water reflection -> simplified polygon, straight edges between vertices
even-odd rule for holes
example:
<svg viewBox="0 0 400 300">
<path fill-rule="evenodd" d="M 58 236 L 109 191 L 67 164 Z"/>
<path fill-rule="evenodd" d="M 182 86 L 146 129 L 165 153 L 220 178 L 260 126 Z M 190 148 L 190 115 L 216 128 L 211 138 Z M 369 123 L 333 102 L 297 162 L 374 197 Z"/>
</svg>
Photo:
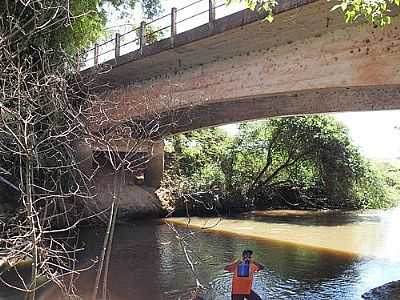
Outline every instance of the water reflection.
<svg viewBox="0 0 400 300">
<path fill-rule="evenodd" d="M 310 226 L 341 226 L 350 224 L 371 223 L 378 223 L 382 221 L 389 212 L 378 210 L 350 211 L 337 210 L 315 211 L 279 210 L 273 211 L 256 211 L 235 215 L 234 219 L 252 220 L 256 221 L 272 223 L 292 224 Z"/>
<path fill-rule="evenodd" d="M 140 223 L 124 226 L 119 226 L 116 228 L 115 237 L 112 249 L 111 260 L 108 278 L 109 279 L 107 288 L 109 298 L 118 300 L 129 299 L 162 299 L 161 294 L 160 279 L 162 267 L 160 257 L 160 239 L 158 229 L 159 225 L 152 223 Z M 94 230 L 89 228 L 82 230 L 81 240 L 86 244 L 87 251 L 80 259 L 80 265 L 88 265 L 90 261 L 100 256 L 104 234 L 104 229 L 100 229 Z M 92 270 L 82 273 L 76 283 L 79 296 L 89 300 L 93 289 L 97 269 L 93 268 Z M 57 288 L 52 288 L 45 293 L 43 299 L 53 300 L 54 299 L 62 299 L 62 296 L 57 294 Z"/>
<path fill-rule="evenodd" d="M 229 299 L 230 276 L 222 272 L 222 267 L 231 260 L 240 256 L 242 250 L 248 247 L 255 251 L 255 259 L 266 265 L 266 270 L 256 275 L 254 290 L 264 299 L 293 299 L 295 295 L 297 299 L 315 299 L 327 297 L 331 299 L 345 299 L 344 295 L 354 296 L 352 290 L 358 278 L 355 266 L 358 261 L 348 256 L 336 256 L 314 250 L 305 249 L 277 243 L 267 243 L 259 241 L 241 239 L 234 237 L 229 238 L 229 247 L 225 247 L 221 240 L 225 240 L 229 237 L 216 237 L 211 234 L 202 234 L 202 241 L 194 244 L 194 248 L 203 251 L 212 244 L 209 256 L 213 260 L 215 268 L 211 268 L 207 262 L 198 265 L 199 270 L 213 274 L 215 278 L 210 278 L 212 287 L 208 295 L 209 299 Z M 217 255 L 220 251 L 225 252 L 225 256 Z M 207 239 L 208 243 L 204 244 L 203 239 Z M 226 255 L 226 249 L 229 249 L 228 255 Z M 217 249 L 217 254 L 212 250 Z"/>
<path fill-rule="evenodd" d="M 22 263 L 18 268 L 12 268 L 8 270 L 1 270 L 0 293 L 0 300 L 6 299 L 9 300 L 13 300 L 24 299 L 24 293 L 15 289 L 10 287 L 9 284 L 19 289 L 25 289 L 25 283 L 29 282 L 31 277 L 31 262 L 26 263 Z"/>
</svg>

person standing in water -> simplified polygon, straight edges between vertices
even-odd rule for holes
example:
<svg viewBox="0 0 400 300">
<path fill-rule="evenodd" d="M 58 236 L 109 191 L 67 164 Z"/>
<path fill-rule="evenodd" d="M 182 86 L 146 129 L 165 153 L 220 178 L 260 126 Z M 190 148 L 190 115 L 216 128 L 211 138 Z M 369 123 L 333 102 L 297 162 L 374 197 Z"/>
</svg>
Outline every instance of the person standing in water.
<svg viewBox="0 0 400 300">
<path fill-rule="evenodd" d="M 252 286 L 254 273 L 264 269 L 264 266 L 250 259 L 254 251 L 247 249 L 242 252 L 242 260 L 238 260 L 230 264 L 223 269 L 232 273 L 233 273 L 232 284 L 232 300 L 263 300 L 252 290 Z"/>
</svg>

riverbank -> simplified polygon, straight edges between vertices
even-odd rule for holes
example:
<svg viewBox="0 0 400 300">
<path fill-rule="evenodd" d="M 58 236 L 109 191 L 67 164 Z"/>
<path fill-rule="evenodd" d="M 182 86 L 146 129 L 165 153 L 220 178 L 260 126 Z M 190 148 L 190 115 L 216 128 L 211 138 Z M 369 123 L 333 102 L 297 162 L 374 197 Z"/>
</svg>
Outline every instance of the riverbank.
<svg viewBox="0 0 400 300">
<path fill-rule="evenodd" d="M 319 213 L 322 211 L 351 210 L 362 209 L 363 205 L 361 205 L 355 200 L 338 201 L 340 200 L 331 201 L 327 198 L 316 189 L 303 189 L 297 186 L 285 185 L 279 185 L 259 191 L 250 198 L 238 191 L 227 194 L 220 190 L 201 191 L 186 193 L 177 191 L 176 188 L 171 186 L 161 188 L 156 191 L 157 196 L 166 215 L 176 217 L 182 217 L 191 216 L 204 217 L 223 216 L 227 217 L 250 211 L 272 211 L 281 210 L 290 211 L 294 210 L 307 212 L 312 211 Z M 366 204 L 366 208 L 371 209 L 393 208 L 399 205 L 397 193 L 392 193 L 391 199 L 385 199 L 377 202 L 371 207 Z"/>
<path fill-rule="evenodd" d="M 196 217 L 190 218 L 169 218 L 164 221 L 169 223 L 209 231 L 232 235 L 237 235 L 248 238 L 288 243 L 317 249 L 323 251 L 334 252 L 339 254 L 350 255 L 369 258 L 380 258 L 391 259 L 396 251 L 400 251 L 400 244 L 394 236 L 394 232 L 387 232 L 382 229 L 386 224 L 379 219 L 384 217 L 391 222 L 398 222 L 400 228 L 400 208 L 388 211 L 377 211 L 371 210 L 347 212 L 334 211 L 329 214 L 330 219 L 337 217 L 337 223 L 328 224 L 316 226 L 305 225 L 295 221 L 290 223 L 286 223 L 281 220 L 276 222 L 272 219 L 267 222 L 257 221 L 257 216 L 263 215 L 282 217 L 289 214 L 292 219 L 296 218 L 299 222 L 304 215 L 319 215 L 328 213 L 326 212 L 317 212 L 291 211 L 279 211 L 255 212 L 243 215 L 241 219 L 203 218 Z M 361 223 L 351 222 L 352 213 L 360 215 L 365 221 Z M 349 217 L 347 221 L 342 218 Z"/>
</svg>

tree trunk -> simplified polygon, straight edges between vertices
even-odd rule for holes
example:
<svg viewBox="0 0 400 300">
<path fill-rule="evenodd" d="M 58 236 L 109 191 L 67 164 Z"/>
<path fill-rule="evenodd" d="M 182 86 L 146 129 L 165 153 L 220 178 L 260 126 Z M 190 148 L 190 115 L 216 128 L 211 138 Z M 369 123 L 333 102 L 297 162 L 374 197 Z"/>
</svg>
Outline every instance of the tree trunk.
<svg viewBox="0 0 400 300">
<path fill-rule="evenodd" d="M 111 206 L 110 217 L 106 231 L 103 243 L 103 247 L 101 257 L 99 263 L 99 267 L 96 276 L 94 289 L 92 295 L 92 300 L 96 300 L 101 279 L 101 275 L 104 273 L 103 278 L 103 299 L 106 299 L 106 290 L 109 265 L 113 236 L 117 216 L 119 197 L 120 190 L 121 186 L 121 182 L 124 174 L 124 170 L 122 167 L 120 171 L 116 171 L 114 178 L 113 185 L 113 200 Z M 104 266 L 104 272 L 103 271 Z"/>
<path fill-rule="evenodd" d="M 116 177 L 118 181 L 116 185 L 114 181 L 113 201 L 115 201 L 115 207 L 110 221 L 112 225 L 111 226 L 111 230 L 109 236 L 109 240 L 107 249 L 106 253 L 105 266 L 103 280 L 103 291 L 102 298 L 107 300 L 107 288 L 108 274 L 112 249 L 113 239 L 115 230 L 115 226 L 117 218 L 117 214 L 119 205 L 120 193 L 122 182 L 125 181 L 125 173 L 124 168 L 120 168 L 122 169 L 116 172 Z"/>
<path fill-rule="evenodd" d="M 31 279 L 30 288 L 31 292 L 29 294 L 29 299 L 34 300 L 36 295 L 36 290 L 37 270 L 38 264 L 37 231 L 35 217 L 34 202 L 33 198 L 34 198 L 32 190 L 33 180 L 32 171 L 33 169 L 31 156 L 28 154 L 26 161 L 25 179 L 26 203 L 27 211 L 28 215 L 27 215 L 31 229 L 31 238 L 32 248 L 31 253 L 32 257 L 31 272 Z"/>
</svg>

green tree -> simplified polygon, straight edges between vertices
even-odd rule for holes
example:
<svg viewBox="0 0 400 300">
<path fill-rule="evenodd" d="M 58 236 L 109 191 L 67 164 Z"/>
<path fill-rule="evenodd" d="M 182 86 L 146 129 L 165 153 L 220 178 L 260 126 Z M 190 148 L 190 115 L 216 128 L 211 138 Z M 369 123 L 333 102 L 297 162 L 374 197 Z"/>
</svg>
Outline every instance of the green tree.
<svg viewBox="0 0 400 300">
<path fill-rule="evenodd" d="M 231 206 L 237 206 L 238 201 L 243 208 L 246 202 L 269 206 L 267 202 L 281 198 L 276 204 L 288 200 L 294 204 L 304 208 L 319 207 L 331 208 L 346 207 L 386 207 L 390 204 L 382 178 L 361 155 L 357 148 L 353 145 L 347 129 L 330 116 L 308 116 L 302 117 L 276 118 L 262 121 L 240 124 L 239 133 L 235 138 L 230 138 L 217 129 L 207 129 L 171 138 L 175 156 L 169 174 L 175 174 L 177 179 L 186 184 L 180 187 L 189 192 L 217 190 L 225 196 Z M 282 197 L 278 195 L 288 194 Z"/>
<path fill-rule="evenodd" d="M 53 1 L 47 0 L 45 1 L 0 1 L 0 15 L 1 19 L 0 30 L 3 36 L 9 38 L 12 43 L 16 44 L 20 43 L 25 45 L 28 49 L 35 47 L 59 49 L 63 49 L 72 54 L 87 47 L 98 40 L 101 36 L 105 34 L 104 30 L 107 20 L 107 11 L 104 9 L 106 4 L 110 5 L 120 11 L 134 9 L 140 4 L 146 17 L 151 18 L 161 12 L 161 4 L 160 0 L 83 0 L 57 1 L 54 5 Z M 15 26 L 22 26 L 16 31 Z M 52 27 L 47 26 L 50 22 Z M 40 28 L 45 28 L 45 30 L 40 30 Z M 63 22 L 56 21 L 63 20 Z M 10 36 L 11 31 L 13 35 Z"/>
<path fill-rule="evenodd" d="M 210 128 L 177 135 L 168 139 L 172 149 L 170 150 L 173 154 L 173 160 L 170 170 L 167 170 L 170 176 L 177 176 L 187 190 L 194 191 L 199 190 L 219 188 L 225 184 L 224 176 L 220 166 L 222 161 L 226 155 L 225 153 L 230 140 L 224 131 L 217 128 Z"/>
<path fill-rule="evenodd" d="M 353 201 L 359 201 L 355 192 L 355 187 L 368 172 L 369 168 L 357 149 L 353 146 L 347 130 L 332 117 L 326 116 L 309 116 L 303 117 L 278 118 L 244 126 L 243 131 L 245 138 L 256 136 L 259 141 L 258 145 L 266 144 L 255 152 L 263 166 L 254 169 L 252 182 L 247 184 L 247 194 L 253 194 L 257 191 L 264 190 L 268 186 L 289 182 L 293 185 L 305 188 L 319 187 L 326 196 L 326 206 L 354 206 Z"/>
</svg>

